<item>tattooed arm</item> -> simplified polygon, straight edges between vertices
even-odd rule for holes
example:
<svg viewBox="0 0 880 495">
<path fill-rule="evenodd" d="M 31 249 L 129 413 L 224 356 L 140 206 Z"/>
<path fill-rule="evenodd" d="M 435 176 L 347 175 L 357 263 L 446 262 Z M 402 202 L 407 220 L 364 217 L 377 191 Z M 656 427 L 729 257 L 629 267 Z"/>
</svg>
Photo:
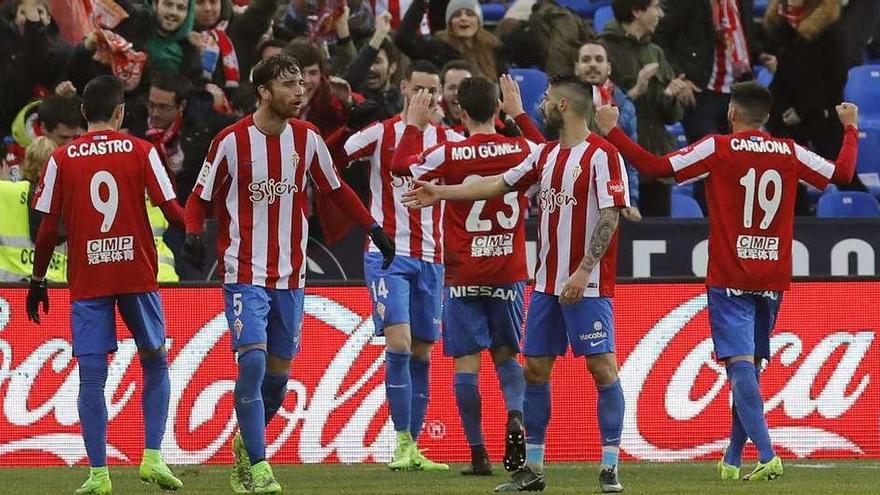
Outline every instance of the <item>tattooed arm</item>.
<svg viewBox="0 0 880 495">
<path fill-rule="evenodd" d="M 618 225 L 620 208 L 614 207 L 610 207 L 599 210 L 599 218 L 592 235 L 583 258 L 577 269 L 569 278 L 563 288 L 559 299 L 561 304 L 569 304 L 579 302 L 583 296 L 590 274 L 601 259 L 610 244 Z"/>
</svg>

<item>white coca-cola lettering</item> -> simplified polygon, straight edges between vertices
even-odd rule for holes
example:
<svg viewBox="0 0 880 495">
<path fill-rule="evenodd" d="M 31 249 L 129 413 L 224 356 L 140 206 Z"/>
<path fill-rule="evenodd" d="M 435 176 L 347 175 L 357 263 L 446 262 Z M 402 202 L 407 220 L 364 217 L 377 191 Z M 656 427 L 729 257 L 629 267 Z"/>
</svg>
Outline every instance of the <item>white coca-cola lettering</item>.
<svg viewBox="0 0 880 495">
<path fill-rule="evenodd" d="M 769 411 L 782 403 L 784 412 L 793 419 L 803 418 L 815 411 L 825 418 L 837 418 L 846 412 L 864 392 L 871 377 L 866 373 L 850 395 L 844 394 L 875 337 L 872 332 L 845 333 L 839 332 L 827 336 L 812 350 L 780 393 L 766 402 L 765 410 Z M 635 347 L 621 368 L 620 378 L 627 405 L 624 420 L 621 448 L 636 458 L 657 461 L 687 460 L 723 451 L 728 442 L 726 429 L 719 429 L 717 440 L 687 448 L 666 449 L 653 444 L 640 432 L 638 406 L 650 370 L 656 367 L 668 345 L 683 328 L 707 306 L 707 296 L 703 294 L 686 301 L 657 322 Z M 664 398 L 666 413 L 674 419 L 683 421 L 696 417 L 718 396 L 724 385 L 724 369 L 711 358 L 711 340 L 706 339 L 697 344 L 681 362 L 667 386 Z M 834 432 L 808 426 L 770 428 L 770 433 L 774 443 L 802 458 L 820 449 L 844 450 L 862 454 L 861 448 L 848 439 Z M 771 355 L 779 353 L 782 366 L 793 365 L 802 354 L 803 344 L 799 337 L 790 333 L 781 333 L 771 339 Z M 816 381 L 819 371 L 836 349 L 844 344 L 848 347 L 818 397 L 811 399 L 811 389 Z M 704 364 L 718 374 L 709 391 L 695 400 L 690 400 L 690 393 Z"/>
</svg>

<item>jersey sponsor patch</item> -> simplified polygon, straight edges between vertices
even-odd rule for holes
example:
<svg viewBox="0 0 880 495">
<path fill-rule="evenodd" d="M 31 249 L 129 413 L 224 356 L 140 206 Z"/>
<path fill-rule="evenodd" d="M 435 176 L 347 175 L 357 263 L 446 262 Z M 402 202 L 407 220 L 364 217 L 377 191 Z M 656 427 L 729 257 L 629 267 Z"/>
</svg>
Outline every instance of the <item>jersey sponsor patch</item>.
<svg viewBox="0 0 880 495">
<path fill-rule="evenodd" d="M 91 239 L 87 241 L 86 246 L 87 250 L 86 254 L 89 265 L 94 265 L 102 263 L 112 263 L 126 261 L 132 261 L 134 258 L 134 236 L 120 236 L 101 239 Z"/>
<path fill-rule="evenodd" d="M 508 301 L 515 301 L 517 297 L 517 290 L 510 288 L 474 285 L 466 286 L 450 286 L 449 291 L 450 297 L 454 298 L 469 297 L 487 297 L 496 298 Z"/>
<path fill-rule="evenodd" d="M 514 232 L 498 234 L 473 236 L 471 244 L 471 257 L 486 257 L 507 256 L 513 254 Z"/>
<path fill-rule="evenodd" d="M 741 259 L 766 260 L 777 261 L 779 258 L 779 237 L 744 235 L 739 235 L 737 239 L 737 257 Z"/>
</svg>

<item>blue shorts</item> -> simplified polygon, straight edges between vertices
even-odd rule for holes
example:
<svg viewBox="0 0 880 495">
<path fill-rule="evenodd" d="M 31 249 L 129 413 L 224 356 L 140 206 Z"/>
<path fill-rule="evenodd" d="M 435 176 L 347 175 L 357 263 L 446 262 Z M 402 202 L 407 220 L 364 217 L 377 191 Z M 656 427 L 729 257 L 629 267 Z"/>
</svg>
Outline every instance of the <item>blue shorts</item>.
<svg viewBox="0 0 880 495">
<path fill-rule="evenodd" d="M 758 356 L 765 359 L 770 359 L 770 338 L 782 300 L 782 293 L 775 291 L 747 291 L 709 287 L 708 292 L 708 305 L 711 331 L 716 359 L 723 359 L 735 356 Z"/>
<path fill-rule="evenodd" d="M 386 271 L 382 269 L 383 258 L 380 253 L 367 252 L 364 256 L 365 277 L 373 303 L 373 318 L 376 336 L 384 336 L 384 327 L 398 324 L 409 324 L 412 338 L 427 342 L 435 342 L 439 336 L 443 279 L 443 266 L 407 256 L 396 256 Z"/>
<path fill-rule="evenodd" d="M 267 353 L 284 359 L 292 359 L 300 349 L 301 329 L 304 307 L 304 289 L 273 289 L 247 284 L 223 284 L 226 317 L 232 336 L 232 348 L 234 352 L 241 346 L 256 344 L 265 344 Z"/>
<path fill-rule="evenodd" d="M 563 356 L 570 343 L 574 356 L 583 356 L 614 352 L 614 328 L 612 302 L 610 298 L 598 297 L 586 297 L 577 303 L 564 305 L 559 303 L 558 296 L 537 292 L 532 292 L 527 318 L 525 340 L 523 352 L 526 356 Z"/>
<path fill-rule="evenodd" d="M 524 281 L 500 286 L 465 286 L 445 287 L 444 292 L 443 319 L 443 341 L 444 355 L 452 357 L 460 357 L 478 353 L 486 349 L 495 349 L 506 346 L 518 352 L 524 313 Z"/>
<path fill-rule="evenodd" d="M 118 307 L 122 318 L 134 339 L 139 350 L 156 350 L 165 344 L 165 324 L 159 292 L 148 292 L 95 298 L 73 301 L 71 308 L 72 339 L 74 357 L 89 354 L 105 354 L 117 351 L 115 308 Z"/>
</svg>

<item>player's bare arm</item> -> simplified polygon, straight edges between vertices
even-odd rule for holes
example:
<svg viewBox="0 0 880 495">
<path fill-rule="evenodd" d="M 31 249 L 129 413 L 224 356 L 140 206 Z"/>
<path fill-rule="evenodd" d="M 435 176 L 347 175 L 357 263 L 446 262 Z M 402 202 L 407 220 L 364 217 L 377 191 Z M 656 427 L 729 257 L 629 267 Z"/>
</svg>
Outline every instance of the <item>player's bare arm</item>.
<svg viewBox="0 0 880 495">
<path fill-rule="evenodd" d="M 580 301 L 586 288 L 590 274 L 601 259 L 610 244 L 618 225 L 619 220 L 620 208 L 616 207 L 610 207 L 599 210 L 599 218 L 585 254 L 577 269 L 568 279 L 561 292 L 560 303 L 569 304 Z"/>
<path fill-rule="evenodd" d="M 504 180 L 502 174 L 484 177 L 466 184 L 448 185 L 440 185 L 414 179 L 414 188 L 402 195 L 401 200 L 406 207 L 413 209 L 419 209 L 433 205 L 442 200 L 461 201 L 470 201 L 495 198 L 508 192 L 512 189 Z"/>
</svg>

